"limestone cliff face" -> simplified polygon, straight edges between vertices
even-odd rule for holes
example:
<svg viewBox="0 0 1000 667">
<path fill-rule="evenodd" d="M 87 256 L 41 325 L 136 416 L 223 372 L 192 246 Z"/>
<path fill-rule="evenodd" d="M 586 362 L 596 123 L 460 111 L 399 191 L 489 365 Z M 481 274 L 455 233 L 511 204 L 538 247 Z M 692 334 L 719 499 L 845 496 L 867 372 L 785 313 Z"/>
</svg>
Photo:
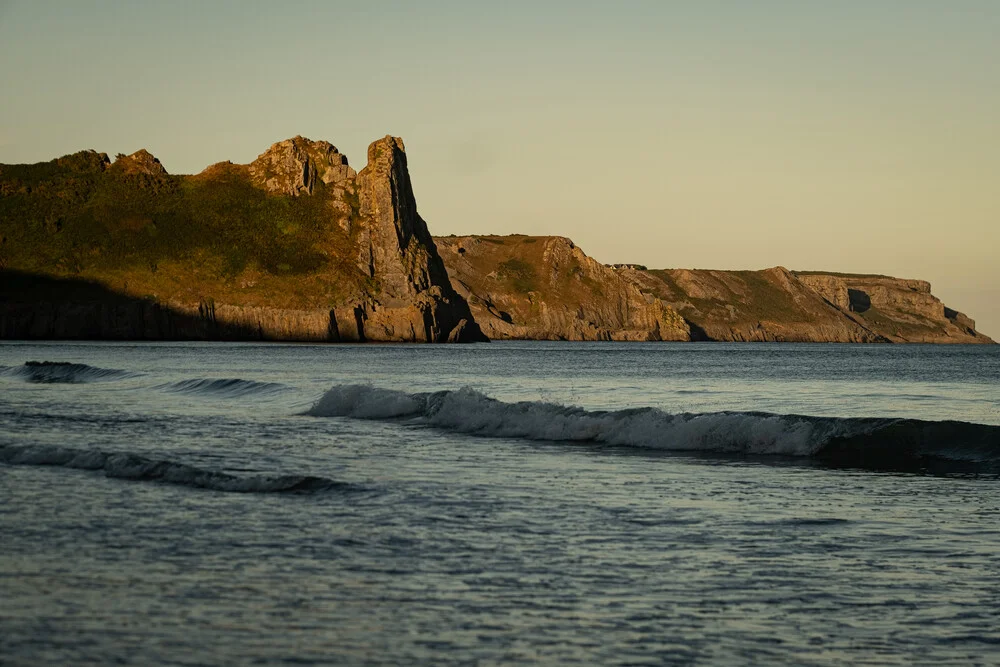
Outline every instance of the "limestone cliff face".
<svg viewBox="0 0 1000 667">
<path fill-rule="evenodd" d="M 989 338 L 975 330 L 975 321 L 962 313 L 948 308 L 936 297 L 931 294 L 931 285 L 927 281 L 876 276 L 841 274 L 827 274 L 815 272 L 796 272 L 796 278 L 816 291 L 834 306 L 892 342 L 992 342 Z"/>
<path fill-rule="evenodd" d="M 105 154 L 86 152 L 37 165 L 0 165 L 0 220 L 6 233 L 0 253 L 0 271 L 15 272 L 23 290 L 5 290 L 0 308 L 0 335 L 9 338 L 160 338 L 349 341 L 469 342 L 485 339 L 464 299 L 453 290 L 425 222 L 417 213 L 402 140 L 387 136 L 368 147 L 369 164 L 358 175 L 332 143 L 296 137 L 274 144 L 249 165 L 217 163 L 196 176 L 173 176 L 145 149 L 110 162 Z M 76 287 L 68 292 L 52 281 L 69 281 Z"/>
<path fill-rule="evenodd" d="M 378 285 L 377 292 L 360 306 L 366 330 L 391 338 L 422 337 L 428 341 L 485 340 L 465 300 L 453 290 L 443 263 L 425 223 L 418 213 L 408 171 L 404 146 L 400 138 L 388 136 L 369 145 L 368 164 L 357 176 L 358 222 L 349 231 L 357 236 L 358 264 L 363 272 Z"/>
<path fill-rule="evenodd" d="M 166 304 L 151 300 L 125 300 L 109 298 L 103 300 L 77 301 L 50 300 L 33 303 L 0 302 L 0 339 L 141 340 L 247 340 L 313 342 L 340 342 L 336 322 L 331 311 L 283 309 L 202 304 Z"/>
<path fill-rule="evenodd" d="M 919 343 L 992 343 L 991 339 L 976 331 L 973 321 L 962 314 L 947 308 L 930 293 L 930 285 L 926 281 L 877 276 L 791 272 L 781 267 L 759 271 L 662 270 L 646 271 L 626 270 L 622 273 L 648 293 L 654 294 L 678 310 L 691 326 L 696 338 L 727 341 L 876 342 Z"/>
<path fill-rule="evenodd" d="M 369 145 L 367 165 L 358 176 L 359 211 L 361 219 L 359 227 L 359 264 L 370 277 L 379 277 L 384 297 L 387 301 L 409 300 L 433 287 L 443 288 L 449 284 L 446 271 L 425 223 L 418 214 L 407 167 L 402 139 L 388 136 Z"/>
<path fill-rule="evenodd" d="M 346 184 L 355 178 L 356 172 L 349 166 L 347 157 L 339 152 L 337 148 L 327 141 L 313 141 L 299 136 L 274 144 L 249 165 L 249 172 L 255 184 L 269 192 L 294 196 L 313 194 L 318 179 L 327 184 Z"/>
<path fill-rule="evenodd" d="M 621 270 L 622 275 L 639 286 L 642 291 L 656 296 L 676 309 L 691 326 L 694 340 L 775 342 L 882 342 L 884 338 L 832 307 L 814 290 L 799 281 L 787 269 L 776 267 L 761 271 L 723 271 L 679 269 L 650 271 L 630 269 Z"/>
<path fill-rule="evenodd" d="M 835 342 L 854 343 L 899 342 L 969 343 L 992 342 L 976 330 L 971 318 L 946 307 L 931 294 L 928 282 L 887 277 L 791 272 L 781 266 L 759 271 L 723 271 L 680 269 L 652 270 L 633 264 L 605 266 L 588 257 L 568 238 L 514 236 L 439 237 L 437 241 L 453 284 L 467 299 L 484 331 L 493 338 L 595 340 L 694 340 L 776 342 Z"/>
<path fill-rule="evenodd" d="M 507 236 L 432 238 L 417 209 L 402 140 L 389 135 L 370 144 L 367 164 L 358 174 L 333 144 L 299 136 L 276 143 L 247 166 L 220 162 L 193 176 L 172 175 L 145 149 L 112 161 L 104 154 L 88 150 L 36 165 L 0 165 L 0 337 L 450 342 L 484 340 L 483 331 L 496 338 L 591 340 L 673 340 L 978 343 L 992 341 L 975 330 L 975 321 L 939 302 L 925 281 L 819 272 L 792 272 L 780 267 L 759 271 L 651 270 L 635 265 L 602 266 L 564 237 Z"/>
<path fill-rule="evenodd" d="M 436 239 L 454 286 L 469 302 L 477 321 L 490 338 L 565 340 L 629 340 L 633 341 L 686 340 L 690 338 L 689 328 L 677 312 L 655 297 L 646 295 L 615 271 L 590 258 L 570 240 L 562 237 L 528 237 L 515 235 L 506 237 L 440 237 Z"/>
</svg>

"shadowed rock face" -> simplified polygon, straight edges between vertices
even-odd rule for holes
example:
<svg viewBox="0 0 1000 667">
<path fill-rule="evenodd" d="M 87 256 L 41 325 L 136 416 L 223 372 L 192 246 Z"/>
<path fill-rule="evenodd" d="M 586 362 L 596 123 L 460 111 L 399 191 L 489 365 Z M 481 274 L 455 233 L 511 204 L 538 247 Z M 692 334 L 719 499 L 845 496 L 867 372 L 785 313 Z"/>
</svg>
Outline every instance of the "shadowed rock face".
<svg viewBox="0 0 1000 667">
<path fill-rule="evenodd" d="M 145 149 L 110 163 L 106 155 L 87 151 L 37 165 L 0 165 L 0 223 L 4 232 L 0 252 L 0 270 L 14 271 L 32 286 L 30 300 L 8 294 L 0 306 L 0 335 L 7 338 L 68 337 L 238 339 L 344 341 L 468 342 L 484 339 L 464 299 L 453 291 L 424 221 L 418 216 L 401 139 L 386 136 L 370 145 L 368 165 L 359 176 L 331 143 L 296 137 L 274 144 L 249 165 L 217 163 L 196 176 L 173 176 Z M 58 286 L 66 284 L 64 278 L 102 288 L 74 297 Z"/>
<path fill-rule="evenodd" d="M 475 321 L 466 301 L 453 290 L 443 263 L 425 223 L 418 214 L 407 167 L 402 139 L 388 136 L 369 145 L 368 163 L 357 177 L 359 220 L 351 232 L 357 235 L 358 265 L 369 278 L 377 280 L 380 287 L 379 297 L 362 305 L 367 328 L 389 331 L 423 331 L 429 340 L 442 341 L 486 340 Z"/>
<path fill-rule="evenodd" d="M 368 164 L 358 176 L 360 217 L 364 221 L 360 227 L 359 250 L 359 264 L 371 276 L 379 275 L 386 295 L 391 299 L 410 299 L 433 286 L 444 287 L 449 285 L 447 274 L 425 223 L 418 214 L 407 167 L 402 139 L 387 136 L 369 145 Z"/>
</svg>

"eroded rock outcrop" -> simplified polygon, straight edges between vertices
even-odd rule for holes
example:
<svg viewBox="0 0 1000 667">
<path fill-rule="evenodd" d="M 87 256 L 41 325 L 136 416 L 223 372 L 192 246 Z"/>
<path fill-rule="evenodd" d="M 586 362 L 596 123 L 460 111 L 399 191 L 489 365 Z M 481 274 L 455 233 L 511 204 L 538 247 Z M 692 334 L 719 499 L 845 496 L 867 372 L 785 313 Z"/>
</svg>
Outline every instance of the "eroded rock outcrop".
<svg viewBox="0 0 1000 667">
<path fill-rule="evenodd" d="M 362 222 L 359 226 L 358 263 L 370 277 L 379 277 L 386 300 L 409 300 L 433 286 L 442 287 L 448 284 L 447 274 L 425 222 L 419 217 L 408 173 L 404 148 L 401 139 L 388 136 L 371 144 L 368 150 L 368 163 L 358 176 L 359 213 Z"/>
<path fill-rule="evenodd" d="M 351 233 L 356 236 L 357 262 L 362 271 L 379 285 L 378 293 L 359 305 L 363 312 L 366 336 L 376 333 L 394 339 L 416 340 L 423 339 L 436 342 L 472 340 L 485 340 L 466 302 L 451 286 L 443 263 L 425 223 L 418 213 L 408 172 L 404 145 L 400 138 L 387 136 L 369 145 L 367 166 L 357 175 L 358 220 Z"/>
<path fill-rule="evenodd" d="M 796 278 L 822 295 L 826 300 L 890 341 L 897 342 L 991 342 L 989 338 L 975 330 L 975 321 L 964 314 L 946 307 L 939 299 L 931 294 L 931 285 L 926 281 L 875 275 L 861 275 L 809 272 L 796 272 Z"/>
<path fill-rule="evenodd" d="M 781 266 L 761 271 L 724 271 L 677 269 L 648 271 L 625 269 L 620 273 L 634 283 L 645 293 L 654 295 L 677 310 L 690 325 L 695 340 L 774 342 L 883 342 L 884 338 L 832 307 L 814 290 L 798 281 L 793 274 Z"/>
<path fill-rule="evenodd" d="M 677 312 L 653 296 L 646 295 L 612 269 L 590 258 L 569 239 L 562 237 L 528 237 L 515 235 L 504 237 L 440 237 L 436 239 L 454 286 L 469 302 L 477 322 L 490 338 L 566 340 L 626 340 L 630 341 L 687 340 L 691 337 L 689 328 Z"/>
<path fill-rule="evenodd" d="M 622 270 L 622 274 L 647 293 L 655 295 L 680 312 L 689 324 L 696 339 L 734 341 L 991 343 L 991 339 L 976 331 L 973 322 L 962 314 L 947 308 L 930 293 L 930 285 L 926 281 L 877 276 L 791 272 L 781 266 L 760 271 L 664 270 Z"/>
<path fill-rule="evenodd" d="M 129 155 L 118 155 L 115 161 L 112 165 L 114 169 L 119 170 L 125 174 L 141 174 L 149 176 L 165 176 L 169 173 L 157 158 L 145 149 L 141 149 Z"/>
<path fill-rule="evenodd" d="M 294 196 L 313 193 L 318 179 L 327 184 L 344 184 L 355 178 L 356 172 L 349 166 L 347 157 L 339 152 L 335 146 L 326 141 L 313 141 L 299 136 L 274 144 L 249 165 L 249 172 L 255 183 L 269 192 Z"/>
</svg>

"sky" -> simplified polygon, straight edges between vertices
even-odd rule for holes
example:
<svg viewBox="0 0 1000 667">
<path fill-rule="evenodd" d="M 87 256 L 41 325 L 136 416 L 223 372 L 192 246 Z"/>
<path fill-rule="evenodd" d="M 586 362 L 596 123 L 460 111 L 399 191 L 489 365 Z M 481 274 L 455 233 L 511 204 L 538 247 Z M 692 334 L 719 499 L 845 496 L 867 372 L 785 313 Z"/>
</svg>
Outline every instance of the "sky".
<svg viewBox="0 0 1000 667">
<path fill-rule="evenodd" d="M 634 262 L 657 268 L 757 269 L 780 265 L 790 269 L 875 273 L 930 280 L 937 297 L 976 319 L 982 331 L 1000 339 L 1000 10 L 996 0 L 862 0 L 536 1 L 298 2 L 0 0 L 0 163 L 38 162 L 89 147 L 113 155 L 148 148 L 171 173 L 195 173 L 220 160 L 248 163 L 275 141 L 297 135 L 332 141 L 360 170 L 370 141 L 388 134 L 403 137 L 419 209 L 434 234 L 548 234 L 569 236 L 590 255 L 603 262 Z"/>
</svg>

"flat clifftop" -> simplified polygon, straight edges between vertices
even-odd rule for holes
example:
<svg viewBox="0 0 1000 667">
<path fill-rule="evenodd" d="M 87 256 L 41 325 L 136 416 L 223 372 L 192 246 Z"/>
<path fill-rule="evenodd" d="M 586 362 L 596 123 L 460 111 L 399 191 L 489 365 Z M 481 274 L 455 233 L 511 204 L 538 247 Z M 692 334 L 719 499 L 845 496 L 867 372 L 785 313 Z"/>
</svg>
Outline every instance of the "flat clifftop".
<svg viewBox="0 0 1000 667">
<path fill-rule="evenodd" d="M 0 327 L 2 337 L 224 338 L 291 340 L 371 340 L 436 342 L 483 339 L 464 299 L 452 289 L 425 223 L 416 210 L 402 140 L 389 136 L 371 143 L 368 165 L 358 174 L 332 143 L 296 137 L 273 144 L 248 166 L 220 162 L 193 176 L 172 175 L 145 149 L 110 161 L 106 154 L 87 151 L 32 165 L 0 165 L 0 267 L 8 282 L 22 289 L 4 291 Z"/>
<path fill-rule="evenodd" d="M 587 256 L 568 239 L 558 237 L 508 236 L 437 237 L 436 241 L 456 289 L 466 295 L 479 322 L 490 336 L 503 338 L 757 341 L 989 343 L 993 341 L 975 330 L 974 320 L 945 306 L 931 294 L 929 282 L 883 276 L 790 271 L 781 267 L 757 271 L 726 271 L 691 269 L 650 270 L 637 264 L 602 265 Z"/>
</svg>

